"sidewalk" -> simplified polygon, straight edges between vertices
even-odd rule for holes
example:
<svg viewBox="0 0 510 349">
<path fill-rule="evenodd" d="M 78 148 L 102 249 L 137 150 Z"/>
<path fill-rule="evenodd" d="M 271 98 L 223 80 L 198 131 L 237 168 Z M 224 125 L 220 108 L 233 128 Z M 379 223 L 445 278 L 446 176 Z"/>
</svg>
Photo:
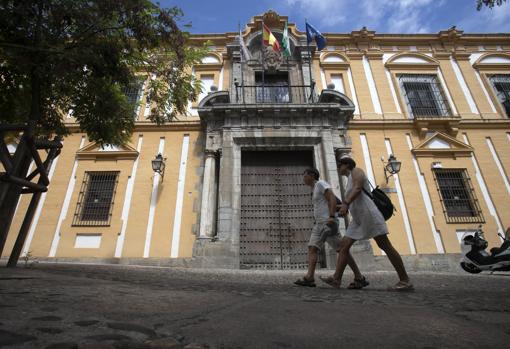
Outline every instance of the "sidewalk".
<svg viewBox="0 0 510 349">
<path fill-rule="evenodd" d="M 40 263 L 31 268 L 8 269 L 0 266 L 0 348 L 292 348 L 463 348 L 506 347 L 510 341 L 510 302 L 508 298 L 510 274 L 481 275 L 417 272 L 410 274 L 417 290 L 411 293 L 390 292 L 385 289 L 396 281 L 396 276 L 389 272 L 366 272 L 371 285 L 362 291 L 336 290 L 318 282 L 318 288 L 300 288 L 291 283 L 304 273 L 300 271 L 262 271 L 145 267 L 104 265 L 52 264 Z M 344 280 L 345 286 L 353 277 L 348 273 Z M 325 276 L 330 271 L 320 271 Z"/>
</svg>

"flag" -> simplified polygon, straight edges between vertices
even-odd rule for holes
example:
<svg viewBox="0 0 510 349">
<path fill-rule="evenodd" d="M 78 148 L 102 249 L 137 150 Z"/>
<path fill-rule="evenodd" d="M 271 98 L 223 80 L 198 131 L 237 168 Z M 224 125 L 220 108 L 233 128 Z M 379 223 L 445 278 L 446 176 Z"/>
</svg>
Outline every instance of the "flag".
<svg viewBox="0 0 510 349">
<path fill-rule="evenodd" d="M 280 52 L 280 45 L 276 38 L 265 24 L 263 24 L 263 41 L 264 45 L 269 46 L 271 46 L 275 52 Z"/>
<path fill-rule="evenodd" d="M 251 59 L 251 55 L 245 43 L 241 33 L 241 30 L 239 30 L 239 39 L 241 51 L 241 61 L 247 61 Z"/>
<path fill-rule="evenodd" d="M 283 55 L 285 57 L 291 57 L 290 42 L 288 34 L 288 28 L 287 23 L 286 21 L 284 28 L 282 41 Z"/>
<path fill-rule="evenodd" d="M 315 28 L 310 24 L 306 22 L 306 28 L 307 42 L 309 45 L 311 41 L 315 40 L 317 47 L 318 51 L 320 51 L 324 48 L 326 47 L 326 40 L 322 34 Z"/>
</svg>

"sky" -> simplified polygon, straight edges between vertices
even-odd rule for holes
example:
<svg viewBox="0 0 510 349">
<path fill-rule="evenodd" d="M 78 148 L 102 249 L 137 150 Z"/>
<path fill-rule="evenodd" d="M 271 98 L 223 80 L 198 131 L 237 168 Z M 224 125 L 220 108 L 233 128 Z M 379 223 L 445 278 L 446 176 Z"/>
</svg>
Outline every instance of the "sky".
<svg viewBox="0 0 510 349">
<path fill-rule="evenodd" d="M 220 33 L 237 31 L 239 22 L 243 29 L 253 16 L 262 14 L 271 9 L 282 15 L 289 16 L 289 23 L 295 23 L 300 31 L 304 31 L 305 19 L 323 33 L 349 33 L 354 30 L 359 30 L 364 26 L 379 33 L 436 33 L 454 26 L 466 33 L 510 33 L 510 1 L 492 9 L 484 8 L 480 11 L 476 11 L 476 0 L 249 0 L 159 0 L 162 7 L 177 6 L 183 10 L 185 16 L 179 25 L 191 23 L 190 33 Z"/>
</svg>

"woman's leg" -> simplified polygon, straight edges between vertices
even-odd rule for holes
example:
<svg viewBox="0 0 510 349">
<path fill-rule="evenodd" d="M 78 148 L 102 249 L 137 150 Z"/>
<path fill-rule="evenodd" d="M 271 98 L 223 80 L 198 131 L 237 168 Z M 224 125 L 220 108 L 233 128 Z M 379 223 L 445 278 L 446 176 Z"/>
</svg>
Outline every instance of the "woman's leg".
<svg viewBox="0 0 510 349">
<path fill-rule="evenodd" d="M 348 254 L 347 265 L 350 267 L 353 272 L 355 280 L 360 280 L 364 277 L 363 276 L 360 271 L 358 266 L 351 253 L 349 252 Z"/>
<path fill-rule="evenodd" d="M 393 247 L 391 243 L 386 234 L 385 235 L 381 235 L 374 238 L 378 246 L 385 252 L 396 271 L 401 282 L 409 282 L 409 277 L 406 271 L 401 257 L 397 250 Z"/>
<path fill-rule="evenodd" d="M 355 240 L 348 237 L 344 236 L 341 241 L 340 250 L 339 248 L 336 268 L 333 277 L 340 284 L 346 265 L 347 266 L 350 253 L 349 251 Z M 355 268 L 357 269 L 357 265 Z M 359 274 L 359 268 L 358 271 Z"/>
</svg>

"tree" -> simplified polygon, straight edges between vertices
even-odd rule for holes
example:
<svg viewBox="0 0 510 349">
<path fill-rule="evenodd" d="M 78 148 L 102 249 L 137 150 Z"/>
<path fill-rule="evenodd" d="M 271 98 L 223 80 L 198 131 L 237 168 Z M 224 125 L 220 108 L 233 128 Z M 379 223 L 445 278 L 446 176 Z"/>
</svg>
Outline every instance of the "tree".
<svg viewBox="0 0 510 349">
<path fill-rule="evenodd" d="M 176 7 L 164 9 L 148 0 L 0 0 L 0 159 L 6 171 L 0 177 L 0 256 L 2 251 L 16 205 L 22 192 L 44 191 L 46 184 L 43 162 L 39 160 L 38 173 L 27 176 L 29 164 L 37 156 L 36 149 L 53 149 L 57 143 L 39 141 L 38 136 L 65 136 L 68 132 L 64 120 L 66 114 L 70 111 L 90 140 L 103 144 L 124 144 L 128 142 L 134 128 L 133 105 L 122 91 L 136 83 L 140 76 L 148 77 L 149 100 L 152 104 L 150 119 L 158 124 L 170 121 L 177 115 L 186 113 L 188 102 L 197 98 L 201 84 L 191 75 L 191 66 L 203 56 L 203 49 L 189 45 L 187 33 L 180 30 L 177 23 L 182 17 L 182 11 Z M 13 158 L 7 153 L 6 139 L 22 129 L 23 133 Z M 41 187 L 22 185 L 37 175 L 42 178 Z"/>
<path fill-rule="evenodd" d="M 495 5 L 500 6 L 504 3 L 502 2 L 506 2 L 506 0 L 477 0 L 477 10 L 480 11 L 484 5 L 492 9 Z"/>
</svg>

